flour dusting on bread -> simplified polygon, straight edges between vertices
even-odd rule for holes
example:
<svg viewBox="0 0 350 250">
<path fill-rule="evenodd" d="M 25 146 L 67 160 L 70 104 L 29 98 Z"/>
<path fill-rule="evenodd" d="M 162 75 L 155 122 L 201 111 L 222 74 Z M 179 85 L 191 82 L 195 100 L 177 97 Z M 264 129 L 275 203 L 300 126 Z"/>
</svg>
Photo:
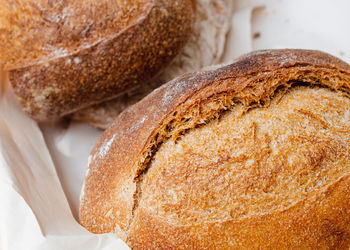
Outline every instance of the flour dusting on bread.
<svg viewBox="0 0 350 250">
<path fill-rule="evenodd" d="M 110 148 L 116 137 L 116 135 L 115 135 L 110 139 L 105 141 L 103 145 L 100 148 L 99 153 L 99 157 L 102 159 L 108 152 Z"/>
</svg>

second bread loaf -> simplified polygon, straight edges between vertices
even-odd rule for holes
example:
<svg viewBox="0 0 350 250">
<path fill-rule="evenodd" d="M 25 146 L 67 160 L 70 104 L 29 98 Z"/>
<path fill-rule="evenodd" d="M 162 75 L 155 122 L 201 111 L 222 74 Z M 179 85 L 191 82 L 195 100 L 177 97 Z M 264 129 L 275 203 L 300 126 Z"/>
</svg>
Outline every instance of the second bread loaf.
<svg viewBox="0 0 350 250">
<path fill-rule="evenodd" d="M 109 6 L 110 1 L 77 1 L 63 2 L 59 5 L 49 4 L 44 1 L 23 4 L 22 1 L 16 2 L 6 10 L 4 21 L 0 16 L 0 26 L 9 18 L 23 34 L 25 39 L 28 32 L 38 39 L 31 40 L 17 40 L 23 43 L 23 49 L 28 47 L 36 50 L 32 56 L 28 51 L 27 64 L 16 67 L 15 59 L 13 64 L 8 66 L 11 70 L 9 75 L 14 91 L 25 111 L 36 120 L 52 120 L 93 104 L 107 100 L 119 95 L 125 91 L 149 80 L 159 72 L 179 53 L 191 34 L 193 13 L 192 0 L 178 0 L 170 1 L 160 0 L 114 1 L 114 5 Z M 11 30 L 5 30 L 1 37 L 11 39 Z M 11 57 L 11 46 L 1 57 Z M 18 16 L 26 17 L 27 21 L 17 20 Z M 60 49 L 46 52 L 55 45 Z M 11 11 L 16 7 L 18 12 Z M 37 33 L 43 32 L 40 37 Z"/>
</svg>

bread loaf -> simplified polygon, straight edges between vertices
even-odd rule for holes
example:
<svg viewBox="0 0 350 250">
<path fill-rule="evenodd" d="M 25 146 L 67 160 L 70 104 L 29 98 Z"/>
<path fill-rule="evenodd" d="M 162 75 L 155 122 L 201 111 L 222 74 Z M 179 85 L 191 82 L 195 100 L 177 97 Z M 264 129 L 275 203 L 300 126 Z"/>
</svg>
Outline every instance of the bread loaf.
<svg viewBox="0 0 350 250">
<path fill-rule="evenodd" d="M 349 249 L 350 242 L 350 66 L 336 58 L 322 52 L 303 50 L 268 50 L 254 52 L 240 58 L 232 64 L 208 71 L 188 74 L 178 78 L 157 89 L 140 102 L 124 111 L 103 134 L 91 153 L 89 167 L 81 200 L 80 223 L 93 233 L 114 232 L 135 249 Z"/>
<path fill-rule="evenodd" d="M 49 120 L 56 119 L 79 109 L 116 97 L 125 91 L 149 80 L 162 70 L 182 49 L 191 33 L 193 14 L 193 5 L 192 0 L 181 0 L 167 1 L 163 0 L 111 1 L 107 0 L 99 1 L 62 1 L 58 2 L 46 1 L 12 1 L 0 0 L 4 8 L 0 17 L 0 48 L 3 48 L 0 57 L 0 61 L 3 61 L 6 69 L 10 70 L 10 80 L 17 96 L 25 111 L 38 120 Z"/>
<path fill-rule="evenodd" d="M 127 92 L 120 96 L 112 100 L 80 110 L 72 114 L 72 119 L 80 121 L 88 122 L 97 127 L 105 129 L 123 110 L 129 106 L 134 104 L 142 99 L 156 88 L 180 75 L 199 70 L 204 67 L 219 63 L 223 53 L 227 33 L 230 28 L 233 9 L 233 0 L 195 0 L 195 18 L 193 31 L 183 50 L 165 70 L 158 76 L 150 82 Z"/>
</svg>

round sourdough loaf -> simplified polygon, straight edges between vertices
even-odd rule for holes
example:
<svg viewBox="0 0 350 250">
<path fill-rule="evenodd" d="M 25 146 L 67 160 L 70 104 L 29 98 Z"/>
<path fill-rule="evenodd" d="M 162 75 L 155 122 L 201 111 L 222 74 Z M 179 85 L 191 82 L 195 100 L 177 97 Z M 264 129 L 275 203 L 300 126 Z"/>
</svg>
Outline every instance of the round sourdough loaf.
<svg viewBox="0 0 350 250">
<path fill-rule="evenodd" d="M 49 120 L 56 119 L 80 109 L 115 97 L 129 89 L 148 81 L 163 69 L 181 50 L 190 36 L 192 28 L 194 6 L 192 0 L 140 0 L 132 1 L 128 0 L 76 1 L 32 1 L 14 1 L 0 0 L 1 9 L 0 22 L 0 60 L 4 65 L 5 69 L 10 70 L 9 77 L 15 92 L 24 110 L 37 120 Z"/>
<path fill-rule="evenodd" d="M 318 51 L 298 50 L 268 50 L 255 52 L 242 57 L 232 64 L 208 71 L 188 74 L 176 79 L 157 89 L 140 102 L 124 111 L 103 134 L 91 154 L 80 209 L 80 223 L 93 233 L 114 232 L 132 248 L 144 249 L 349 249 L 350 242 L 350 66 L 334 57 Z"/>
</svg>

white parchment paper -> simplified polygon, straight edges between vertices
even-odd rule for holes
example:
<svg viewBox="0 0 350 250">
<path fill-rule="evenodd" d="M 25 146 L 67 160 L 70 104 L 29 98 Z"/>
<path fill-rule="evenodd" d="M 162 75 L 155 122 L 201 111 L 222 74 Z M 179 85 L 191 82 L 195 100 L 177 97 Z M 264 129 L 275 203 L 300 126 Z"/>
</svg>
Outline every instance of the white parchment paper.
<svg viewBox="0 0 350 250">
<path fill-rule="evenodd" d="M 1 72 L 1 76 L 0 124 L 0 249 L 124 249 L 129 248 L 112 234 L 96 235 L 90 233 L 78 224 L 74 218 L 62 188 L 49 152 L 46 146 L 42 133 L 37 124 L 23 113 L 7 84 L 6 76 Z"/>
<path fill-rule="evenodd" d="M 87 124 L 74 122 L 68 125 L 63 123 L 55 124 L 43 124 L 39 126 L 22 112 L 7 85 L 6 76 L 0 71 L 0 84 L 1 88 L 0 97 L 0 249 L 128 249 L 126 245 L 112 234 L 98 235 L 91 234 L 78 224 L 77 220 L 79 204 L 79 196 L 87 165 L 87 157 L 102 131 L 94 128 Z M 230 34 L 228 35 L 226 47 L 222 62 L 229 62 L 241 54 L 257 49 L 280 48 L 302 48 L 323 50 L 350 62 L 350 16 L 347 12 L 350 8 L 350 1 L 344 0 L 259 0 L 237 0 Z"/>
</svg>

